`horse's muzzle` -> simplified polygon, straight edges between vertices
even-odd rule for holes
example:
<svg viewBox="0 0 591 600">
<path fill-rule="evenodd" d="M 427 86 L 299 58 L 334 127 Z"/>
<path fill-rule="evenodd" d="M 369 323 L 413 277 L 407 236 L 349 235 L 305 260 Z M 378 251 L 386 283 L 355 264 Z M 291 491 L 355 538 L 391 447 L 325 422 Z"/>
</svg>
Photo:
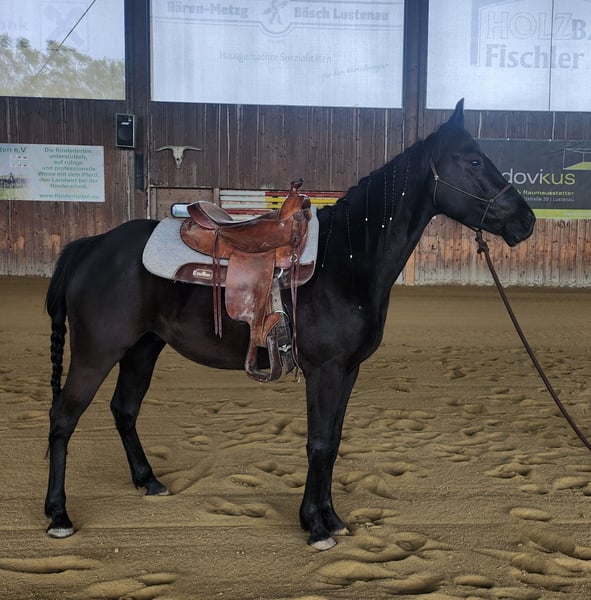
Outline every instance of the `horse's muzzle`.
<svg viewBox="0 0 591 600">
<path fill-rule="evenodd" d="M 503 236 L 504 241 L 510 246 L 513 247 L 529 238 L 532 234 L 534 230 L 536 218 L 533 212 L 530 209 L 523 219 L 519 222 L 509 224 Z"/>
</svg>

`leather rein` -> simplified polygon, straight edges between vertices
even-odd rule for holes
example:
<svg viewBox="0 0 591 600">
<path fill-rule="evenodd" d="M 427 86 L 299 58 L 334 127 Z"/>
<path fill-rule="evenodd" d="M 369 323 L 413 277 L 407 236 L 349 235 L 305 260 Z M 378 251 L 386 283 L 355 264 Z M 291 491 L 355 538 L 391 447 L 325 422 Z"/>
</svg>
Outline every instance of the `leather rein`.
<svg viewBox="0 0 591 600">
<path fill-rule="evenodd" d="M 508 298 L 497 274 L 491 259 L 488 245 L 482 236 L 482 228 L 486 217 L 490 208 L 495 202 L 500 197 L 510 188 L 511 184 L 505 186 L 490 199 L 486 199 L 466 191 L 440 178 L 432 160 L 430 166 L 435 182 L 433 194 L 433 204 L 437 208 L 436 196 L 438 184 L 440 184 L 486 204 L 480 223 L 478 227 L 465 226 L 476 232 L 476 241 L 478 245 L 478 254 L 484 254 L 491 275 L 516 331 L 533 364 L 545 385 L 547 390 L 563 416 L 582 443 L 591 451 L 591 443 L 577 425 L 558 396 L 537 358 L 522 329 L 519 324 L 510 304 Z"/>
<path fill-rule="evenodd" d="M 517 333 L 534 366 L 538 372 L 548 391 L 558 408 L 572 429 L 583 444 L 591 451 L 591 444 L 585 435 L 579 428 L 558 396 L 537 358 L 517 320 L 491 260 L 488 245 L 483 239 L 481 230 L 476 231 L 476 241 L 478 245 L 478 254 L 484 254 L 489 270 Z"/>
</svg>

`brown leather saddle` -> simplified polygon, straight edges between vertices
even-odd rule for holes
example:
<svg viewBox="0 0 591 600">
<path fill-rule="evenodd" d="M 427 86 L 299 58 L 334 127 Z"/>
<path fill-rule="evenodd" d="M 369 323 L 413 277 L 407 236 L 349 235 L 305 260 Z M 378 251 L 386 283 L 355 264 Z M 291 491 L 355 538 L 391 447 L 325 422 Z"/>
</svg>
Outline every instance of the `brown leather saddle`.
<svg viewBox="0 0 591 600">
<path fill-rule="evenodd" d="M 292 325 L 295 333 L 296 290 L 311 274 L 300 272 L 300 259 L 306 242 L 311 214 L 310 198 L 298 192 L 303 180 L 291 182 L 290 192 L 280 208 L 245 221 L 236 220 L 220 207 L 208 202 L 195 202 L 187 207 L 189 217 L 185 219 L 180 228 L 181 238 L 188 247 L 212 258 L 211 264 L 189 263 L 181 266 L 175 274 L 175 279 L 211 285 L 213 289 L 215 333 L 222 337 L 222 287 L 225 287 L 225 308 L 230 318 L 248 323 L 250 327 L 250 340 L 245 361 L 245 369 L 248 375 L 260 382 L 267 382 L 278 378 L 283 370 L 279 352 L 276 331 L 285 315 L 280 298 L 280 288 L 290 288 L 292 296 Z M 259 347 L 267 349 L 270 363 L 269 371 L 258 368 L 257 351 Z M 291 345 L 295 351 L 295 339 Z"/>
</svg>

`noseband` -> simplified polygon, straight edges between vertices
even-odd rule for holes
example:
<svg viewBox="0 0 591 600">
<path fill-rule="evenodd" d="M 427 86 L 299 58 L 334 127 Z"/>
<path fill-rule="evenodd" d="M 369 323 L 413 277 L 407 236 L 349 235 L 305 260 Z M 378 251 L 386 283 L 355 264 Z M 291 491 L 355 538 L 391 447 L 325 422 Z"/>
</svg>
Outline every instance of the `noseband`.
<svg viewBox="0 0 591 600">
<path fill-rule="evenodd" d="M 430 162 L 430 167 L 434 177 L 435 185 L 433 193 L 433 203 L 436 209 L 438 208 L 436 198 L 437 189 L 439 184 L 445 185 L 447 187 L 486 204 L 480 223 L 477 228 L 466 225 L 471 229 L 478 231 L 482 229 L 484 222 L 489 210 L 496 200 L 505 193 L 508 189 L 512 187 L 510 183 L 508 183 L 490 199 L 484 198 L 471 193 L 441 179 L 436 170 L 433 161 Z"/>
</svg>

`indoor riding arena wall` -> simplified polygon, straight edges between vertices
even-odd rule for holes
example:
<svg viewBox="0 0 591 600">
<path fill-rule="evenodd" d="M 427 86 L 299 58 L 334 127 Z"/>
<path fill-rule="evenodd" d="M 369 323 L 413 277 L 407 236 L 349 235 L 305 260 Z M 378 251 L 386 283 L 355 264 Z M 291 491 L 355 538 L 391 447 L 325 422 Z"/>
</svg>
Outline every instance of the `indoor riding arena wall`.
<svg viewBox="0 0 591 600">
<path fill-rule="evenodd" d="M 126 1 L 126 99 L 120 101 L 9 97 L 0 97 L 0 143 L 91 145 L 104 147 L 105 202 L 61 202 L 0 199 L 0 275 L 50 275 L 57 255 L 68 241 L 108 230 L 127 220 L 148 217 L 161 219 L 169 213 L 171 203 L 218 198 L 221 190 L 286 190 L 291 180 L 303 177 L 305 193 L 342 193 L 362 177 L 435 129 L 449 117 L 450 111 L 425 109 L 427 6 L 426 0 L 406 3 L 403 109 L 324 108 L 151 102 L 149 88 L 148 9 L 141 3 Z M 492 256 L 502 280 L 511 285 L 588 287 L 591 283 L 591 225 L 588 219 L 539 219 L 534 235 L 518 247 L 510 249 L 499 240 L 489 240 Z M 409 285 L 444 284 L 491 284 L 482 256 L 477 255 L 472 233 L 443 217 L 437 217 L 429 226 L 398 282 Z M 466 127 L 476 138 L 535 140 L 591 140 L 591 113 L 467 111 Z M 136 148 L 124 149 L 115 146 L 115 114 L 128 112 L 136 116 Z M 170 152 L 157 150 L 169 144 L 199 147 L 201 151 L 186 151 L 181 168 L 177 168 Z"/>
</svg>

